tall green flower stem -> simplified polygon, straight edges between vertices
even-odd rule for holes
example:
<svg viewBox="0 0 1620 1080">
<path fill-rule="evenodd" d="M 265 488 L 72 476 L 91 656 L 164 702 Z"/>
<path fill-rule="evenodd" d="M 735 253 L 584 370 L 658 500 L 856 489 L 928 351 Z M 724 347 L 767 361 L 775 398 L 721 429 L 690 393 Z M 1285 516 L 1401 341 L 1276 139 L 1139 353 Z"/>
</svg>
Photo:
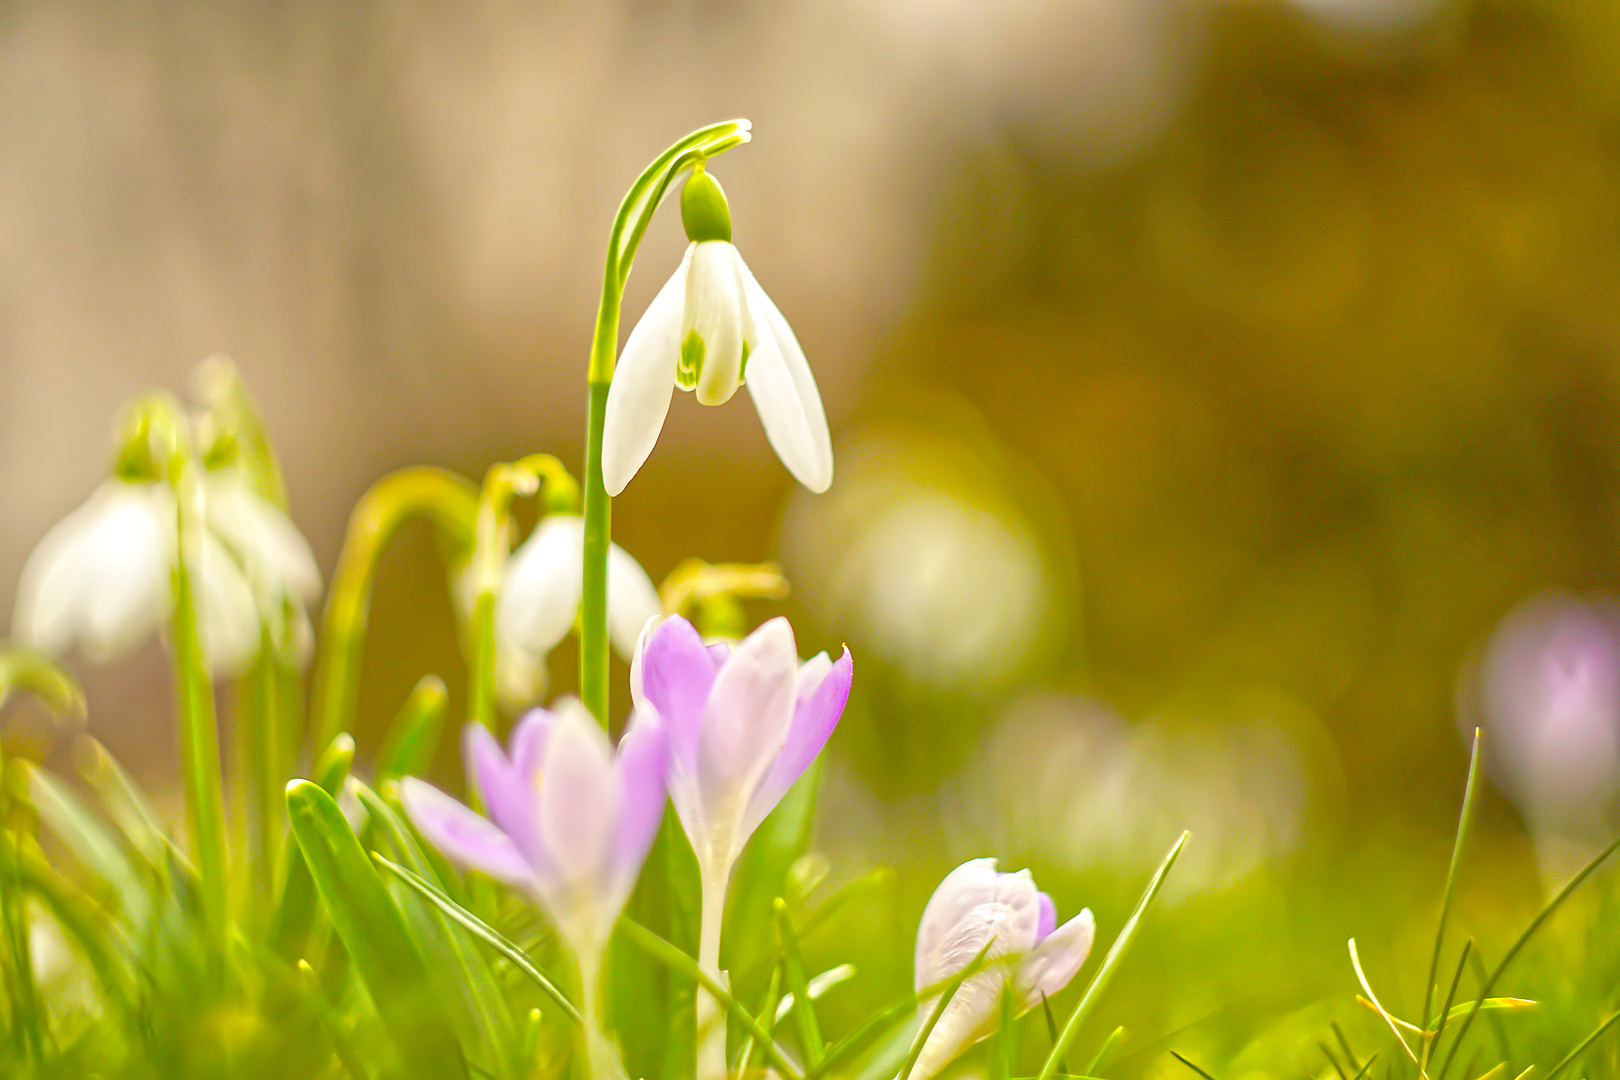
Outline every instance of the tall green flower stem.
<svg viewBox="0 0 1620 1080">
<path fill-rule="evenodd" d="M 339 733 L 352 727 L 358 694 L 357 677 L 368 622 L 371 591 L 379 558 L 398 530 L 407 520 L 421 515 L 433 521 L 448 545 L 447 559 L 453 567 L 464 564 L 474 547 L 479 498 L 477 489 L 463 477 L 443 469 L 423 466 L 401 469 L 383 478 L 363 495 L 350 520 L 324 610 L 314 684 L 315 748 L 325 747 Z"/>
<path fill-rule="evenodd" d="M 545 489 L 544 513 L 578 513 L 580 496 L 579 486 L 559 460 L 548 454 L 535 454 L 513 463 L 500 463 L 490 468 L 479 498 L 471 579 L 473 590 L 469 700 L 469 719 L 493 731 L 495 724 L 495 606 L 512 537 L 511 505 L 515 497 L 533 495 Z"/>
<path fill-rule="evenodd" d="M 583 702 L 604 727 L 610 723 L 608 678 L 609 662 L 607 616 L 607 563 L 610 544 L 610 499 L 603 484 L 602 463 L 607 398 L 616 360 L 623 293 L 636 251 L 655 212 L 675 181 L 702 161 L 749 141 L 750 134 L 747 120 L 733 120 L 699 129 L 669 147 L 637 178 L 621 204 L 611 230 L 600 301 L 588 369 L 588 415 L 585 471 L 583 588 L 580 689 Z"/>
<path fill-rule="evenodd" d="M 204 931 L 211 943 L 210 963 L 221 964 L 228 938 L 227 917 L 228 895 L 226 833 L 214 688 L 209 663 L 202 646 L 190 556 L 204 526 L 200 517 L 199 466 L 180 404 L 165 394 L 151 394 L 137 400 L 126 415 L 126 435 L 120 450 L 120 471 L 148 465 L 174 492 L 178 543 L 171 573 L 170 651 L 179 723 L 184 786 L 198 873 Z"/>
</svg>

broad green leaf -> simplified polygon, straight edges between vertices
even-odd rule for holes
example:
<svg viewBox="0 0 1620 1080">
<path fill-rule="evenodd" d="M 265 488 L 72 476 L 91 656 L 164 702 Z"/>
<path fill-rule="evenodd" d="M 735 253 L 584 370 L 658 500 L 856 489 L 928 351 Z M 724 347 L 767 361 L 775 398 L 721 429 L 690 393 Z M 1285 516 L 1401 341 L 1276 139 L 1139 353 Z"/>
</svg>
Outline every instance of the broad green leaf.
<svg viewBox="0 0 1620 1080">
<path fill-rule="evenodd" d="M 385 780 L 423 773 L 431 763 L 443 732 L 447 693 L 444 681 L 430 674 L 418 682 L 393 722 L 378 754 L 375 774 L 379 787 Z"/>
<path fill-rule="evenodd" d="M 334 799 L 317 784 L 299 779 L 288 786 L 286 798 L 292 831 L 335 930 L 409 1068 L 414 1074 L 441 1080 L 467 1077 L 467 1070 L 455 1036 L 436 999 L 435 988 L 401 914 Z"/>
</svg>

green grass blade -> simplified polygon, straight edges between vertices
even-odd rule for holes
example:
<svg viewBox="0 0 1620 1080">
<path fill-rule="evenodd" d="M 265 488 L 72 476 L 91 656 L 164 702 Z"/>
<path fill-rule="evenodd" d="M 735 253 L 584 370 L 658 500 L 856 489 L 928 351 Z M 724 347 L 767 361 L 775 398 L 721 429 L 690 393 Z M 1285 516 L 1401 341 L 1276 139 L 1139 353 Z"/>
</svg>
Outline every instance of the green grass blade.
<svg viewBox="0 0 1620 1080">
<path fill-rule="evenodd" d="M 807 977 L 798 945 L 798 938 L 784 900 L 777 896 L 774 905 L 784 969 L 795 1000 L 793 1008 L 806 1068 L 813 1068 L 825 1054 L 825 1047 L 815 1013 Z"/>
<path fill-rule="evenodd" d="M 1206 1080 L 1217 1080 L 1213 1075 L 1201 1067 L 1197 1065 L 1180 1053 L 1174 1050 L 1168 1052 L 1178 1061 Z"/>
<path fill-rule="evenodd" d="M 381 867 L 397 877 L 437 906 L 455 922 L 503 955 L 534 982 L 576 1024 L 583 1022 L 579 1009 L 533 963 L 521 948 L 475 915 L 462 907 L 436 886 L 415 873 L 377 853 L 373 853 L 372 858 Z"/>
<path fill-rule="evenodd" d="M 468 1075 L 456 1038 L 435 997 L 434 985 L 399 910 L 334 799 L 316 783 L 300 780 L 289 783 L 286 796 L 292 831 L 335 930 L 408 1066 L 435 1080 L 451 1080 Z"/>
<path fill-rule="evenodd" d="M 1330 1026 L 1338 1042 L 1346 1057 L 1348 1066 L 1354 1071 L 1356 1075 L 1361 1075 L 1362 1069 L 1358 1057 L 1353 1050 L 1339 1023 L 1335 1020 L 1330 1022 Z"/>
<path fill-rule="evenodd" d="M 774 1028 L 778 1019 L 782 974 L 780 966 L 773 968 L 757 1021 L 767 1036 L 774 1037 Z M 735 1060 L 735 1072 L 749 1073 L 756 1041 L 751 1033 L 743 1043 Z"/>
<path fill-rule="evenodd" d="M 1427 1043 L 1430 1055 L 1442 1036 L 1449 1020 L 1461 978 L 1469 957 L 1472 953 L 1473 940 L 1467 940 L 1459 957 L 1456 969 L 1439 1016 L 1428 1024 L 1433 1033 Z"/>
<path fill-rule="evenodd" d="M 1104 1041 L 1084 1071 L 1085 1075 L 1094 1075 L 1098 1073 L 1113 1050 L 1123 1038 L 1125 1034 L 1125 1027 L 1116 1027 Z"/>
<path fill-rule="evenodd" d="M 385 780 L 425 772 L 433 759 L 443 732 L 447 698 L 447 687 L 438 676 L 428 675 L 417 683 L 393 722 L 378 754 L 375 774 L 379 787 Z"/>
<path fill-rule="evenodd" d="M 1476 727 L 1472 747 L 1462 807 L 1459 817 L 1451 860 L 1448 868 L 1433 949 L 1424 988 L 1423 1005 L 1418 1017 L 1425 1018 L 1431 1014 L 1435 986 L 1453 894 L 1477 799 L 1481 762 L 1481 730 Z"/>
<path fill-rule="evenodd" d="M 1379 1056 L 1378 1052 L 1374 1051 L 1352 1076 L 1350 1080 L 1362 1080 L 1366 1077 L 1377 1060 Z"/>
<path fill-rule="evenodd" d="M 787 1080 L 803 1080 L 800 1074 L 782 1053 L 777 1044 L 748 1011 L 723 987 L 702 970 L 695 960 L 661 938 L 627 918 L 620 917 L 618 926 L 627 939 L 665 965 L 698 983 L 735 1019 L 752 1035 L 773 1067 Z"/>
<path fill-rule="evenodd" d="M 1038 1080 L 1050 1080 L 1079 1032 L 1081 1026 L 1097 1002 L 1135 934 L 1146 911 L 1160 890 L 1168 874 L 1190 835 L 1184 831 L 1162 861 L 1143 894 L 1069 1018 L 1038 1076 Z"/>
<path fill-rule="evenodd" d="M 1010 1080 L 1017 1055 L 1017 1006 L 1010 984 L 1004 984 L 999 1000 L 999 1019 L 995 1046 L 992 1053 L 989 1080 Z"/>
<path fill-rule="evenodd" d="M 482 955 L 458 932 L 453 930 L 444 910 L 424 897 L 415 905 L 402 905 L 408 921 L 430 957 L 445 956 L 453 966 L 446 988 L 459 997 L 467 1027 L 502 1065 L 502 1072 L 515 1071 L 514 1055 L 518 1036 L 508 1008 Z M 351 781 L 355 793 L 406 865 L 426 881 L 433 873 L 414 834 L 388 803 L 364 783 Z M 420 896 L 412 889 L 409 894 L 413 900 Z"/>
<path fill-rule="evenodd" d="M 1620 837 L 1606 847 L 1565 885 L 1543 908 L 1516 940 L 1481 987 L 1477 1001 L 1481 1002 L 1488 998 L 1497 981 L 1530 938 L 1558 907 L 1620 847 Z M 1461 1046 L 1478 1012 L 1477 1007 L 1465 1016 L 1436 1076 L 1437 1080 L 1442 1080 Z"/>
<path fill-rule="evenodd" d="M 288 855 L 284 875 L 268 935 L 268 939 L 275 954 L 291 965 L 300 959 L 314 924 L 317 907 L 315 885 L 301 852 L 296 844 L 287 846 Z M 316 783 L 331 796 L 336 797 L 350 771 L 355 751 L 354 739 L 346 733 L 340 733 L 320 756 L 315 769 Z"/>
<path fill-rule="evenodd" d="M 30 800 L 44 822 L 63 842 L 83 867 L 126 915 L 132 924 L 143 924 L 151 908 L 152 900 L 142 876 L 131 861 L 130 854 L 98 816 L 75 794 L 46 772 L 22 763 Z"/>
<path fill-rule="evenodd" d="M 1597 1028 L 1564 1056 L 1547 1075 L 1546 1080 L 1553 1080 L 1574 1062 L 1601 1036 L 1620 1019 L 1620 1011 L 1599 1024 Z"/>
<path fill-rule="evenodd" d="M 1360 961 L 1355 939 L 1350 938 L 1348 947 L 1353 969 L 1366 996 L 1365 1001 L 1386 1023 L 1402 1047 L 1415 1064 L 1419 1062 L 1418 1057 L 1401 1033 L 1402 1024 L 1383 1007 L 1370 985 Z M 1413 1026 L 1407 1023 L 1408 1029 Z"/>
<path fill-rule="evenodd" d="M 917 1034 L 898 1074 L 898 1080 L 910 1080 L 911 1073 L 927 1042 L 949 1004 L 964 982 L 975 974 L 985 965 L 989 951 L 995 940 L 993 936 L 981 949 L 972 962 L 951 978 L 932 1009 L 926 1021 Z"/>
</svg>

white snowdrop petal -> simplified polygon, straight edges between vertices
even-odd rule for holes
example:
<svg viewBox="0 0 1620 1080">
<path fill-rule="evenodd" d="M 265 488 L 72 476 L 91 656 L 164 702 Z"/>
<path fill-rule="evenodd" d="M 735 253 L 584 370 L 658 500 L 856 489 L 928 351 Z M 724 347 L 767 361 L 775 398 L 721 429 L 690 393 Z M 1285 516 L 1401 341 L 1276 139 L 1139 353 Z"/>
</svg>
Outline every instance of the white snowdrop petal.
<svg viewBox="0 0 1620 1080">
<path fill-rule="evenodd" d="M 718 405 L 728 401 L 741 384 L 744 332 L 748 320 L 739 268 L 740 260 L 733 245 L 724 241 L 707 241 L 694 244 L 687 282 L 685 309 L 681 327 L 681 342 L 693 331 L 703 340 L 704 352 L 695 392 L 699 402 L 706 405 Z"/>
<path fill-rule="evenodd" d="M 508 562 L 495 607 L 496 638 L 508 649 L 518 649 L 543 656 L 566 637 L 575 620 L 583 590 L 583 521 L 578 515 L 556 514 L 545 517 Z"/>
<path fill-rule="evenodd" d="M 199 539 L 195 553 L 188 557 L 200 634 L 204 650 L 215 672 L 225 674 L 239 672 L 257 652 L 260 642 L 259 609 L 248 581 L 230 553 L 216 537 L 205 531 Z"/>
<path fill-rule="evenodd" d="M 174 500 L 168 488 L 156 484 L 124 485 L 109 490 L 75 571 L 81 578 L 79 630 L 86 653 L 98 661 L 123 654 L 158 628 L 172 608 L 171 571 L 174 557 L 176 521 Z"/>
<path fill-rule="evenodd" d="M 70 513 L 49 530 L 27 559 L 20 576 L 11 632 L 20 641 L 48 654 L 60 653 L 70 646 L 81 615 L 84 580 L 79 570 L 90 552 L 96 520 L 106 496 L 99 489 L 88 501 Z"/>
<path fill-rule="evenodd" d="M 748 309 L 756 323 L 761 341 L 747 364 L 746 383 L 772 447 L 795 478 L 815 493 L 827 490 L 833 479 L 833 458 L 828 426 L 820 395 L 804 353 L 788 323 L 739 256 L 738 262 L 744 281 Z"/>
<path fill-rule="evenodd" d="M 606 408 L 602 464 L 604 484 L 609 496 L 618 496 L 649 456 L 666 418 L 675 384 L 687 279 L 693 251 L 690 245 L 681 264 L 656 296 L 630 334 L 619 357 L 610 386 Z"/>
<path fill-rule="evenodd" d="M 608 631 L 614 647 L 622 656 L 633 657 L 642 630 L 650 620 L 662 614 L 662 605 L 656 587 L 637 560 L 615 544 L 610 547 L 608 566 Z"/>
</svg>

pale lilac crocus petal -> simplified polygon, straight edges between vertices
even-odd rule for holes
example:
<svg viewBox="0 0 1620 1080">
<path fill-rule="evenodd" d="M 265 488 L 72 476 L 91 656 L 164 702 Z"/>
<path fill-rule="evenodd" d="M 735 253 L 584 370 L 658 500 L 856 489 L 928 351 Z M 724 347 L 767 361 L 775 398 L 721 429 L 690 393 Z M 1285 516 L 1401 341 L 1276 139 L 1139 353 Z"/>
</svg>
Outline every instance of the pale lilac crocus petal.
<svg viewBox="0 0 1620 1080">
<path fill-rule="evenodd" d="M 824 653 L 800 668 L 796 689 L 797 701 L 791 726 L 782 749 L 772 764 L 750 803 L 744 831 L 751 832 L 775 806 L 821 752 L 844 711 L 852 683 L 852 659 L 846 646 L 838 662 L 828 662 Z"/>
<path fill-rule="evenodd" d="M 1050 997 L 1063 989 L 1083 965 L 1093 944 L 1095 929 L 1092 913 L 1087 909 L 1047 935 L 1026 958 L 1019 971 L 1018 982 L 1026 997 L 1026 1004 L 1034 1006 L 1042 996 Z"/>
<path fill-rule="evenodd" d="M 609 635 L 614 647 L 622 656 L 631 657 L 635 653 L 640 635 L 649 620 L 662 614 L 662 604 L 655 586 L 639 562 L 617 545 L 612 545 L 609 552 L 608 571 L 608 600 L 607 618 Z"/>
<path fill-rule="evenodd" d="M 463 757 L 492 820 L 513 842 L 529 864 L 540 874 L 549 872 L 549 862 L 537 831 L 537 806 L 535 789 L 527 773 L 520 774 L 513 766 L 490 732 L 479 723 L 468 723 L 463 731 Z"/>
<path fill-rule="evenodd" d="M 458 864 L 479 870 L 508 884 L 526 886 L 532 884 L 532 870 L 512 841 L 493 824 L 441 791 L 411 776 L 402 782 L 401 797 L 408 815 L 417 828 L 433 845 Z"/>
<path fill-rule="evenodd" d="M 619 495 L 650 454 L 665 421 L 675 385 L 691 249 L 690 245 L 679 267 L 662 288 L 627 339 L 611 380 L 606 408 L 602 464 L 604 485 L 610 497 Z"/>
<path fill-rule="evenodd" d="M 732 644 L 726 641 L 707 643 L 706 648 L 711 659 L 717 669 L 725 663 L 731 657 L 733 650 Z"/>
<path fill-rule="evenodd" d="M 696 630 L 687 620 L 679 616 L 671 616 L 663 621 L 651 635 L 643 653 L 640 676 L 643 696 L 648 704 L 657 711 L 667 727 L 673 761 L 684 770 L 695 771 L 705 712 L 716 677 L 715 667 Z"/>
<path fill-rule="evenodd" d="M 568 896 L 554 907 L 565 909 L 582 899 L 593 902 L 599 898 L 618 825 L 620 789 L 607 737 L 584 706 L 573 698 L 558 703 L 542 760 L 539 799 L 540 836 Z"/>
<path fill-rule="evenodd" d="M 1056 910 L 1055 905 L 1050 896 L 1043 891 L 1039 895 L 1039 916 L 1036 933 L 1036 939 L 1037 943 L 1044 940 L 1056 927 Z"/>
<path fill-rule="evenodd" d="M 760 355 L 751 355 L 746 370 L 746 385 L 758 411 L 769 442 L 790 472 L 808 489 L 818 493 L 829 489 L 833 476 L 833 459 L 829 429 L 820 396 L 803 350 L 783 315 L 739 257 L 747 303 L 762 340 Z M 771 348 L 762 347 L 765 338 L 770 338 Z"/>
<path fill-rule="evenodd" d="M 638 710 L 650 707 L 646 699 L 643 686 L 643 671 L 644 659 L 648 643 L 651 637 L 665 618 L 661 614 L 646 621 L 641 629 L 633 651 L 629 659 L 629 681 L 633 708 Z"/>
<path fill-rule="evenodd" d="M 621 805 L 612 858 L 618 891 L 627 896 L 662 820 L 667 799 L 666 788 L 668 761 L 667 734 L 661 719 L 652 711 L 634 713 L 620 742 L 615 763 L 621 794 Z"/>
<path fill-rule="evenodd" d="M 794 686 L 799 664 L 792 629 L 784 618 L 768 621 L 743 640 L 715 677 L 703 719 L 698 755 L 698 783 L 707 807 L 726 807 L 737 799 L 734 822 L 740 827 L 753 793 L 784 746 L 794 717 Z M 738 845 L 747 837 L 744 833 L 733 838 Z"/>
<path fill-rule="evenodd" d="M 543 708 L 536 708 L 530 710 L 515 726 L 509 739 L 511 767 L 515 775 L 532 786 L 541 763 L 544 745 L 553 724 L 553 713 Z"/>
<path fill-rule="evenodd" d="M 979 858 L 961 864 L 943 879 L 926 905 L 919 923 L 914 966 L 915 989 L 919 991 L 947 977 L 942 962 L 945 941 L 970 911 L 994 900 L 997 886 L 997 859 Z"/>
<path fill-rule="evenodd" d="M 1004 978 L 999 971 L 984 971 L 965 980 L 950 1000 L 915 1061 L 908 1080 L 929 1080 L 974 1043 L 993 1032 Z M 930 997 L 923 1005 L 919 1015 L 924 1018 L 932 1013 L 939 999 Z"/>
</svg>

